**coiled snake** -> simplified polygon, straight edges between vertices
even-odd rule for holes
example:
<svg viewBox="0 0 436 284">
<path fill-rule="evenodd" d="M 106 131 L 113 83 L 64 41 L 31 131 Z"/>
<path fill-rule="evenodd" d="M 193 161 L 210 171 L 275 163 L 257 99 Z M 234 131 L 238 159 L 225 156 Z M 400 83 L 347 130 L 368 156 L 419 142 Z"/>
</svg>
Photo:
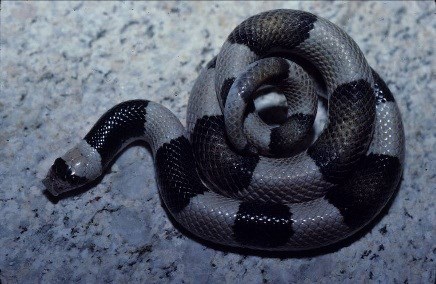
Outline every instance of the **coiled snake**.
<svg viewBox="0 0 436 284">
<path fill-rule="evenodd" d="M 117 105 L 104 114 L 82 141 L 54 162 L 44 182 L 49 192 L 55 196 L 82 186 L 100 176 L 114 156 L 134 140 L 144 140 L 150 145 L 154 159 L 160 195 L 169 212 L 184 228 L 203 239 L 230 246 L 270 250 L 302 250 L 320 247 L 339 241 L 356 232 L 376 216 L 392 196 L 400 180 L 404 158 L 404 133 L 399 110 L 389 89 L 376 72 L 371 69 L 357 45 L 347 34 L 331 22 L 306 12 L 291 10 L 273 10 L 250 17 L 234 29 L 227 39 L 218 55 L 202 70 L 192 90 L 188 106 L 187 131 L 169 109 L 148 100 L 132 100 Z M 328 122 L 314 143 L 305 150 L 291 156 L 287 155 L 310 131 L 316 115 L 318 91 L 311 78 L 301 66 L 281 57 L 271 57 L 278 54 L 291 54 L 308 62 L 319 72 L 325 85 L 325 93 L 320 94 L 328 99 Z M 283 123 L 277 126 L 266 123 L 255 109 L 253 101 L 259 94 L 263 86 L 271 86 L 285 97 L 288 109 Z"/>
</svg>

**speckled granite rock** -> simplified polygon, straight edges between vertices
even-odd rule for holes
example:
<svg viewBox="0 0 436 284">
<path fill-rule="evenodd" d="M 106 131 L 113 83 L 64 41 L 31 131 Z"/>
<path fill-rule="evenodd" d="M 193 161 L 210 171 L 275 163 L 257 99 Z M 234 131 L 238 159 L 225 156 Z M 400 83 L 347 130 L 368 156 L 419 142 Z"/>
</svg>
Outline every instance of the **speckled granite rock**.
<svg viewBox="0 0 436 284">
<path fill-rule="evenodd" d="M 435 279 L 435 149 L 435 73 L 434 50 L 436 34 L 435 5 L 431 2 L 281 2 L 250 2 L 240 5 L 230 2 L 89 2 L 20 2 L 2 2 L 1 12 L 0 183 L 0 277 L 2 283 L 27 282 L 109 282 L 113 281 L 194 283 L 199 282 L 293 282 L 298 280 L 304 283 L 337 281 L 358 283 L 372 280 L 382 283 L 434 283 Z M 390 208 L 368 230 L 339 246 L 308 254 L 248 255 L 244 252 L 207 246 L 181 234 L 168 219 L 158 197 L 151 155 L 144 147 L 132 147 L 121 156 L 101 182 L 89 191 L 55 202 L 43 194 L 42 179 L 53 160 L 83 136 L 102 113 L 116 103 L 133 98 L 146 98 L 165 104 L 184 122 L 189 91 L 201 67 L 216 54 L 230 31 L 245 18 L 262 11 L 281 7 L 303 9 L 327 18 L 341 26 L 357 41 L 370 63 L 386 80 L 397 100 L 403 115 L 407 142 L 406 166 L 400 190 Z"/>
</svg>

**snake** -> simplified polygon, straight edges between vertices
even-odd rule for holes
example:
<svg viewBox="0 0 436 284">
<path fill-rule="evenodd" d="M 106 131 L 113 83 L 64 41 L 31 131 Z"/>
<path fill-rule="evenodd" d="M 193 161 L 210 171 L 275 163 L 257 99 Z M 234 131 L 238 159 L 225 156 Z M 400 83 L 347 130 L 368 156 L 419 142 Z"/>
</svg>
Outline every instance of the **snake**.
<svg viewBox="0 0 436 284">
<path fill-rule="evenodd" d="M 260 13 L 246 19 L 231 32 L 218 53 L 201 71 L 193 86 L 188 100 L 186 128 L 172 112 L 161 104 L 143 99 L 130 100 L 117 104 L 105 113 L 77 145 L 55 160 L 43 182 L 50 195 L 61 197 L 67 192 L 82 188 L 103 175 L 113 159 L 132 142 L 141 141 L 148 144 L 153 158 L 159 192 L 163 205 L 176 222 L 190 233 L 207 242 L 233 247 L 270 251 L 297 251 L 321 248 L 345 239 L 359 231 L 374 219 L 394 196 L 402 175 L 405 151 L 404 131 L 398 106 L 385 81 L 369 65 L 355 41 L 343 30 L 328 20 L 305 11 L 280 9 Z M 297 150 L 313 130 L 318 104 L 322 99 L 327 103 L 327 120 L 322 130 L 305 149 Z M 278 109 L 284 109 L 282 117 L 277 121 L 270 122 L 257 103 L 260 98 L 275 95 L 281 100 L 275 108 L 270 108 L 270 115 L 279 113 Z M 318 84 L 313 72 L 319 75 Z"/>
</svg>

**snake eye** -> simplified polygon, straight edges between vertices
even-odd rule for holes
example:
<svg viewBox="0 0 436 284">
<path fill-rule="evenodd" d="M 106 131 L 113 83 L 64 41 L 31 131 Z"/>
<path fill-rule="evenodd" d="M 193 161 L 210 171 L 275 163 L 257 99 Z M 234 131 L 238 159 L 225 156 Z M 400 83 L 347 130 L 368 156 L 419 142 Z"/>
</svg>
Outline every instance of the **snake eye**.
<svg viewBox="0 0 436 284">
<path fill-rule="evenodd" d="M 61 180 L 66 181 L 68 176 L 71 175 L 71 170 L 66 163 L 62 158 L 57 158 L 52 166 L 52 169 L 53 171 Z"/>
</svg>

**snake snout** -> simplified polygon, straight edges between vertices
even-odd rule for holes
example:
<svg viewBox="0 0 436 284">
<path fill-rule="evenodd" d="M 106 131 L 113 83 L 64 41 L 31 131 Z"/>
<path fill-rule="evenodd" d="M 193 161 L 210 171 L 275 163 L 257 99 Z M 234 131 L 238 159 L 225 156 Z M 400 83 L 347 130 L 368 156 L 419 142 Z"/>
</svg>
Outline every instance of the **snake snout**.
<svg viewBox="0 0 436 284">
<path fill-rule="evenodd" d="M 42 180 L 42 182 L 46 189 L 50 194 L 54 196 L 58 196 L 61 192 L 58 192 L 58 188 L 59 188 L 51 170 L 50 170 L 45 179 Z"/>
</svg>

